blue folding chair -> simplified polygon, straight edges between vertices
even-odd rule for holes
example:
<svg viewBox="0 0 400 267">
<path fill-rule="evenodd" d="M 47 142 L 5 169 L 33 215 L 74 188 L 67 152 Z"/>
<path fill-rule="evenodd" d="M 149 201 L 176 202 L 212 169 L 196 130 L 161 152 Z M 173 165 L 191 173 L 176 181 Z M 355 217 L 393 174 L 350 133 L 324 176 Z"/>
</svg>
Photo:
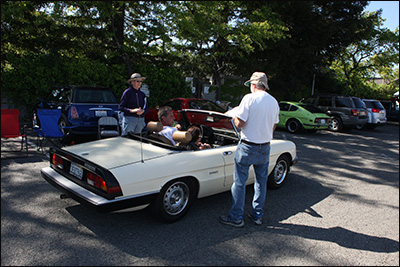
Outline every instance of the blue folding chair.
<svg viewBox="0 0 400 267">
<path fill-rule="evenodd" d="M 44 154 L 43 146 L 46 142 L 50 143 L 54 146 L 59 147 L 63 147 L 63 139 L 65 135 L 60 129 L 58 123 L 61 117 L 61 109 L 37 109 L 37 115 L 40 123 L 40 127 L 36 125 L 32 128 L 37 134 L 37 151 L 41 150 Z"/>
</svg>

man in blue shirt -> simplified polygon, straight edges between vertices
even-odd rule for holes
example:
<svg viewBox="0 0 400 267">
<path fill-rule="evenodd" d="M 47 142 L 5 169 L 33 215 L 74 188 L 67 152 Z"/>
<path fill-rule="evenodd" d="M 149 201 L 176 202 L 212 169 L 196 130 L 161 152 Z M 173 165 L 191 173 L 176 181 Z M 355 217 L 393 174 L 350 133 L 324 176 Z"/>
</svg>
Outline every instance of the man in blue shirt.
<svg viewBox="0 0 400 267">
<path fill-rule="evenodd" d="M 123 112 L 122 127 L 122 136 L 126 136 L 130 131 L 136 134 L 140 134 L 145 124 L 144 119 L 145 114 L 147 114 L 148 110 L 147 99 L 145 94 L 140 89 L 142 82 L 147 78 L 142 76 L 138 73 L 133 73 L 130 78 L 126 82 L 131 85 L 123 92 L 119 106 L 119 111 Z"/>
</svg>

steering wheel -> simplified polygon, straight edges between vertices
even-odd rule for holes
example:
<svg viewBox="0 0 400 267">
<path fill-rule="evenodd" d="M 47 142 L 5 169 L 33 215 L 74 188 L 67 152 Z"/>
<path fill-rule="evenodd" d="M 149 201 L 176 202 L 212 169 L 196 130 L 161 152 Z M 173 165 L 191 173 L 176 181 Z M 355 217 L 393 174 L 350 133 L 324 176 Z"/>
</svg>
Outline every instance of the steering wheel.
<svg viewBox="0 0 400 267">
<path fill-rule="evenodd" d="M 213 146 L 215 141 L 214 133 L 213 129 L 209 126 L 205 125 L 200 125 L 200 130 L 201 128 L 203 138 L 201 140 L 202 143 L 207 143 Z"/>
</svg>

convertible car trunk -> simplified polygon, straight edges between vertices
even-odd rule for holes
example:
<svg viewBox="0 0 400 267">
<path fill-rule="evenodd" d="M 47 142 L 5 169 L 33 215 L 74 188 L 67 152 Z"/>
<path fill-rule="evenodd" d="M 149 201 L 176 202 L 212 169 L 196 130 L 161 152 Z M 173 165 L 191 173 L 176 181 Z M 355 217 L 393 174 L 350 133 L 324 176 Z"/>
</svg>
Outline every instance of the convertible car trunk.
<svg viewBox="0 0 400 267">
<path fill-rule="evenodd" d="M 120 166 L 137 162 L 141 162 L 142 158 L 145 161 L 155 158 L 161 157 L 171 153 L 171 150 L 134 140 L 122 137 L 103 139 L 92 142 L 66 147 L 62 149 L 76 154 L 90 161 L 100 165 L 108 169 L 111 169 Z"/>
</svg>

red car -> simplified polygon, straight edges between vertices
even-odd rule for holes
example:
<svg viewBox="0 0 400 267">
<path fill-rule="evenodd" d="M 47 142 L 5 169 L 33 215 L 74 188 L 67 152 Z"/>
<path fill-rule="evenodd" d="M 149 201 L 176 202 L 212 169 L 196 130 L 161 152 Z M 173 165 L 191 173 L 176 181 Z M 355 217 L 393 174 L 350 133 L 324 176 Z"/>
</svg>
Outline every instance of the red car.
<svg viewBox="0 0 400 267">
<path fill-rule="evenodd" d="M 169 100 L 160 106 L 170 106 L 174 112 L 175 121 L 179 122 L 185 119 L 181 114 L 181 110 L 186 109 L 184 110 L 190 109 L 211 111 L 215 111 L 223 113 L 227 111 L 221 107 L 216 103 L 206 99 L 192 98 L 174 98 Z M 159 107 L 149 109 L 149 111 L 146 115 L 145 119 L 146 123 L 150 121 L 158 121 L 158 111 Z M 204 124 L 206 121 L 206 114 L 202 114 L 198 115 L 198 113 L 192 113 L 190 119 L 191 123 L 197 123 Z"/>
</svg>

